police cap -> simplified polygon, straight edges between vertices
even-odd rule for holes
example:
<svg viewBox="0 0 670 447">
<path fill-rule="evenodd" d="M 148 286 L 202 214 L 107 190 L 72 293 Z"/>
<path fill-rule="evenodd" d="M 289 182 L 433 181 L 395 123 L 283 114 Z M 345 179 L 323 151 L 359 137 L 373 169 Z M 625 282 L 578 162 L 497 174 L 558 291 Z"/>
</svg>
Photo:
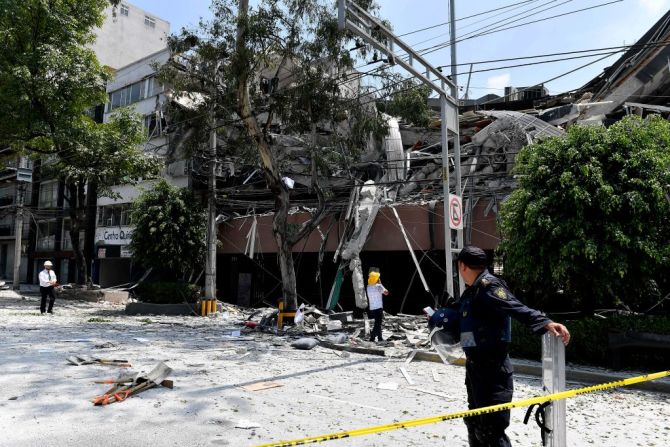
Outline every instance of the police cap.
<svg viewBox="0 0 670 447">
<path fill-rule="evenodd" d="M 460 252 L 458 256 L 458 261 L 463 262 L 467 266 L 473 268 L 482 268 L 487 266 L 488 260 L 486 253 L 481 248 L 471 245 L 464 247 Z"/>
</svg>

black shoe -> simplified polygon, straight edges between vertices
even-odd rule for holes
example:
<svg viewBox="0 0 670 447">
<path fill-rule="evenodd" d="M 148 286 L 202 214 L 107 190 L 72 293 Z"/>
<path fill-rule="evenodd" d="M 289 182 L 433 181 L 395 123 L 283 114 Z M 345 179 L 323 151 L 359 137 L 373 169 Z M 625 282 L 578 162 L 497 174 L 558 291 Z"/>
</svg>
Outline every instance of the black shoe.
<svg viewBox="0 0 670 447">
<path fill-rule="evenodd" d="M 53 311 L 51 310 L 48 311 L 49 314 L 53 314 Z"/>
</svg>

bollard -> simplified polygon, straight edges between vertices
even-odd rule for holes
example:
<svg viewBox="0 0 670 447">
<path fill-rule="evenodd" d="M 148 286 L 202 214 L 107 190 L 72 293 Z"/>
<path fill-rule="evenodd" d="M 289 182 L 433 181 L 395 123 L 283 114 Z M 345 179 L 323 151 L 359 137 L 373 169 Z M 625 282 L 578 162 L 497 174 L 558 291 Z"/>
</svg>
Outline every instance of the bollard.
<svg viewBox="0 0 670 447">
<path fill-rule="evenodd" d="M 547 394 L 557 393 L 565 390 L 565 347 L 560 337 L 557 337 L 549 333 L 545 333 L 542 338 L 542 359 L 543 381 L 544 389 Z M 567 443 L 566 434 L 566 400 L 559 400 L 551 403 L 547 408 L 545 414 L 547 427 L 552 431 L 547 436 L 547 446 L 552 447 L 566 447 Z"/>
<path fill-rule="evenodd" d="M 200 304 L 201 316 L 204 317 L 207 315 L 207 300 L 204 300 L 204 299 L 200 301 Z"/>
</svg>

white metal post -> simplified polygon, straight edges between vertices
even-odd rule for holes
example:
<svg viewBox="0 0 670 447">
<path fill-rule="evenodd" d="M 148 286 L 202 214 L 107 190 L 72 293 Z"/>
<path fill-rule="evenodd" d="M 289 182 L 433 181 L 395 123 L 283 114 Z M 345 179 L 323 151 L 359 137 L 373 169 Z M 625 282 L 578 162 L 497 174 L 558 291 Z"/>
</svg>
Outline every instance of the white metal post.
<svg viewBox="0 0 670 447">
<path fill-rule="evenodd" d="M 546 393 L 550 394 L 560 392 L 565 390 L 565 348 L 561 338 L 547 332 L 542 339 L 542 352 L 543 384 Z M 545 424 L 552 431 L 547 436 L 547 445 L 550 447 L 566 447 L 567 443 L 566 436 L 566 400 L 553 401 L 546 409 L 545 414 Z"/>
<path fill-rule="evenodd" d="M 446 276 L 446 291 L 450 297 L 454 297 L 453 274 L 453 258 L 451 249 L 452 245 L 451 238 L 451 230 L 449 222 L 449 197 L 450 175 L 449 167 L 448 146 L 447 109 L 448 105 L 445 95 L 440 95 L 441 113 L 441 133 L 442 155 L 442 177 L 444 201 L 443 199 L 444 241 Z"/>
<path fill-rule="evenodd" d="M 455 100 L 458 100 L 457 64 L 455 10 L 454 0 L 450 0 L 450 5 L 449 9 L 450 15 L 450 32 L 451 66 L 451 79 L 453 83 L 452 91 L 452 95 Z M 461 160 L 460 137 L 459 124 L 458 117 L 456 117 L 455 124 L 456 129 L 453 129 L 454 158 L 455 194 L 462 198 L 463 194 L 461 183 Z M 462 249 L 464 244 L 463 229 L 457 229 L 457 249 Z M 459 279 L 459 295 L 463 293 L 465 286 L 464 282 Z M 447 199 L 448 196 L 445 196 L 445 204 Z M 458 113 L 458 107 L 455 112 Z"/>
</svg>

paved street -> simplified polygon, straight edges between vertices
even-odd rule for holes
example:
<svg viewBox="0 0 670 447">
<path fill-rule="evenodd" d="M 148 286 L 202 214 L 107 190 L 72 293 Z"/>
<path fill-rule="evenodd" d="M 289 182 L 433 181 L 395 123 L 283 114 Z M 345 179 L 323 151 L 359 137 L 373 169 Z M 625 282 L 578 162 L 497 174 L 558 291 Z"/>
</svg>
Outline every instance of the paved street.
<svg viewBox="0 0 670 447">
<path fill-rule="evenodd" d="M 194 317 L 126 317 L 121 306 L 57 300 L 55 316 L 39 316 L 37 298 L 22 299 L 4 291 L 0 300 L 0 428 L 0 445 L 23 447 L 36 446 L 188 445 L 193 446 L 248 446 L 452 412 L 465 409 L 464 368 L 415 361 L 406 368 L 417 385 L 410 387 L 397 369 L 403 360 L 355 354 L 345 358 L 320 346 L 311 351 L 292 350 L 284 338 L 255 333 L 232 338 L 221 335 L 228 328 L 235 328 L 235 315 L 203 319 Z M 620 389 L 576 398 L 568 403 L 568 434 L 570 446 L 670 446 L 670 396 Z M 132 371 L 147 371 L 162 360 L 174 369 L 175 389 L 153 389 L 129 400 L 106 407 L 94 407 L 89 401 L 108 386 L 93 384 L 94 380 L 115 377 L 119 368 L 99 365 L 69 366 L 65 358 L 76 353 L 128 359 L 133 365 Z M 439 424 L 331 442 L 330 446 L 466 446 L 466 430 L 459 420 Z M 540 446 L 538 427 L 522 425 L 525 409 L 514 410 L 509 434 L 516 446 Z M 517 376 L 515 399 L 540 394 L 540 380 Z M 240 386 L 265 381 L 279 382 L 282 387 L 248 392 Z M 400 387 L 397 391 L 375 389 L 380 382 L 394 382 Z M 432 368 L 437 370 L 440 382 L 433 381 Z M 449 397 L 434 396 L 419 390 L 441 393 Z"/>
</svg>

